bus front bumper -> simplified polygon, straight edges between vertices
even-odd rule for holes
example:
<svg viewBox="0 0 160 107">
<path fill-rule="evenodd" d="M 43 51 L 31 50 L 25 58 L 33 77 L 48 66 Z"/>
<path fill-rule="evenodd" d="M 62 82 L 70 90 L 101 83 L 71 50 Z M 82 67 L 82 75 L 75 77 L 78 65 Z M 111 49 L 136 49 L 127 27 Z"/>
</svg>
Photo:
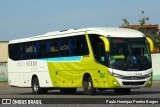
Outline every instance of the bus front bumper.
<svg viewBox="0 0 160 107">
<path fill-rule="evenodd" d="M 138 80 L 130 80 L 118 79 L 120 78 L 112 77 L 115 78 L 111 81 L 113 82 L 109 84 L 112 85 L 109 87 L 116 88 L 138 88 L 147 87 L 151 87 L 152 85 L 152 77 L 146 78 L 148 79 Z"/>
</svg>

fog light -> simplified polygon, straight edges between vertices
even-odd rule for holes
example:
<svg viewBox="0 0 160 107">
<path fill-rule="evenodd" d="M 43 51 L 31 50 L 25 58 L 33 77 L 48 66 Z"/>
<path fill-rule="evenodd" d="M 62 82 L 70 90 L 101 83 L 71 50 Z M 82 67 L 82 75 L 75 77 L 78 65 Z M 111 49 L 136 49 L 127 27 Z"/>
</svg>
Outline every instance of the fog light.
<svg viewBox="0 0 160 107">
<path fill-rule="evenodd" d="M 151 81 L 149 81 L 149 84 L 151 84 Z"/>
</svg>

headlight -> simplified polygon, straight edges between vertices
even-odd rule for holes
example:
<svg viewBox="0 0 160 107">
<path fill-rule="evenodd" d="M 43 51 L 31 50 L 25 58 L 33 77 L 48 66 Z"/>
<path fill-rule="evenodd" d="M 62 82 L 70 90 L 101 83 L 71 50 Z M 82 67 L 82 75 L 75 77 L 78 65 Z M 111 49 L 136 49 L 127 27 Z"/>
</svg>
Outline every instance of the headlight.
<svg viewBox="0 0 160 107">
<path fill-rule="evenodd" d="M 143 76 L 147 77 L 145 78 L 148 78 L 152 76 L 152 72 Z"/>
<path fill-rule="evenodd" d="M 118 78 L 122 77 L 122 75 L 111 72 L 109 72 L 110 75 Z"/>
</svg>

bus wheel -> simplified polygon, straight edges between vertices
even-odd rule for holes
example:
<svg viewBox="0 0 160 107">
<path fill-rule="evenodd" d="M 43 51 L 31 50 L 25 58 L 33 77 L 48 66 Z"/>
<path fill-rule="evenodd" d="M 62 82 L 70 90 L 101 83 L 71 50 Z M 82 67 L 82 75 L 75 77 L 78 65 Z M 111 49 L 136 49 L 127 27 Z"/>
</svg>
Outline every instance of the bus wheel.
<svg viewBox="0 0 160 107">
<path fill-rule="evenodd" d="M 86 77 L 88 78 L 84 78 L 83 83 L 83 85 L 84 93 L 88 95 L 92 95 L 96 93 L 96 90 L 93 86 L 92 78 L 90 77 Z"/>
<path fill-rule="evenodd" d="M 131 89 L 129 88 L 123 88 L 125 89 L 121 88 L 116 88 L 115 90 L 114 88 L 114 93 L 117 94 L 122 94 L 129 95 L 131 91 Z"/>
<path fill-rule="evenodd" d="M 32 90 L 34 94 L 38 94 L 47 93 L 47 90 L 40 88 L 39 83 L 39 81 L 37 77 L 33 79 L 32 84 Z"/>
<path fill-rule="evenodd" d="M 75 94 L 77 89 L 78 88 L 61 88 L 60 91 L 61 92 L 64 94 Z"/>
</svg>

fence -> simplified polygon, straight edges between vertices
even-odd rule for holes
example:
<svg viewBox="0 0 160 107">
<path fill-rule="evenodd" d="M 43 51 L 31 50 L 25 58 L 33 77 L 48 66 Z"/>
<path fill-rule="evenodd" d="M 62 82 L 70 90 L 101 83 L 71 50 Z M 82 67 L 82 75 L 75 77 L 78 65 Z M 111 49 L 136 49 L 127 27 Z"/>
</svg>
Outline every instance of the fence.
<svg viewBox="0 0 160 107">
<path fill-rule="evenodd" d="M 7 63 L 0 63 L 0 82 L 8 81 L 8 68 Z"/>
<path fill-rule="evenodd" d="M 160 54 L 152 54 L 152 60 L 153 74 L 153 80 L 160 80 Z"/>
</svg>

